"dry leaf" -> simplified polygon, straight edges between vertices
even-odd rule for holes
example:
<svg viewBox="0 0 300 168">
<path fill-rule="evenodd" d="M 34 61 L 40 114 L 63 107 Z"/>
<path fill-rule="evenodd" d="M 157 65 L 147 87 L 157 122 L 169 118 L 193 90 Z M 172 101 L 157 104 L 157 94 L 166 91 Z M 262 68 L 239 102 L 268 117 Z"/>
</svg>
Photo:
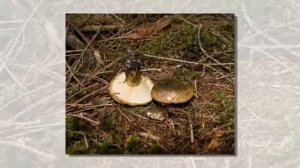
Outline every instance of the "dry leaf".
<svg viewBox="0 0 300 168">
<path fill-rule="evenodd" d="M 223 136 L 226 132 L 222 130 L 218 130 L 214 132 L 212 136 L 212 138 L 209 144 L 207 145 L 205 149 L 207 150 L 205 151 L 216 152 L 219 150 L 220 146 L 222 143 L 222 138 Z"/>
<path fill-rule="evenodd" d="M 128 39 L 137 40 L 144 39 L 142 38 L 148 37 L 153 35 L 167 26 L 171 23 L 172 19 L 169 17 L 163 17 L 163 18 L 159 20 L 152 25 L 141 27 L 134 30 L 128 33 L 126 36 Z"/>
<path fill-rule="evenodd" d="M 104 65 L 104 61 L 103 63 L 102 58 L 99 51 L 98 50 L 94 50 L 93 54 L 94 54 L 96 60 L 100 65 Z"/>
<path fill-rule="evenodd" d="M 206 150 L 209 151 L 217 151 L 219 147 L 221 144 L 221 142 L 219 138 L 215 138 L 217 139 L 212 139 L 210 143 L 207 145 Z"/>
</svg>

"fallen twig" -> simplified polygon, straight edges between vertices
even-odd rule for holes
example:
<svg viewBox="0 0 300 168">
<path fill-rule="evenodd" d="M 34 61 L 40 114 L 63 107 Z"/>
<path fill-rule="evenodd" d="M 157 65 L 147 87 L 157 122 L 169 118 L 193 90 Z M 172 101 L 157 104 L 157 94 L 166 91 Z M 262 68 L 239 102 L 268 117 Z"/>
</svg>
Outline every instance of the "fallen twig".
<svg viewBox="0 0 300 168">
<path fill-rule="evenodd" d="M 75 50 L 71 50 L 74 52 L 75 51 L 80 51 L 84 49 L 86 45 L 72 32 L 68 32 L 66 36 L 66 44 L 73 49 Z"/>
<path fill-rule="evenodd" d="M 104 89 L 108 87 L 106 86 L 103 87 L 90 93 L 86 95 L 82 98 L 75 102 L 75 103 L 79 103 L 83 101 L 84 100 L 85 100 L 90 97 L 95 95 L 99 93 L 98 92 L 102 91 Z"/>
<path fill-rule="evenodd" d="M 86 148 L 89 148 L 89 146 L 85 133 L 84 136 L 83 134 L 84 138 Z"/>
<path fill-rule="evenodd" d="M 78 114 L 68 114 L 67 112 L 66 116 L 71 117 L 79 118 L 91 123 L 93 126 L 97 126 L 101 124 L 100 123 L 99 121 L 95 121 L 89 118 L 85 117 L 84 117 L 82 113 Z"/>
<path fill-rule="evenodd" d="M 124 27 L 123 25 L 88 25 L 83 27 L 80 29 L 83 31 L 107 31 L 113 30 L 125 28 Z"/>
<path fill-rule="evenodd" d="M 104 67 L 103 67 L 102 71 L 104 71 L 110 68 L 119 62 L 122 58 L 123 57 L 118 57 L 112 61 Z"/>
<path fill-rule="evenodd" d="M 233 122 L 231 122 L 226 124 L 225 124 L 219 127 L 214 129 L 207 134 L 211 134 L 222 129 L 231 125 L 233 125 Z"/>
<path fill-rule="evenodd" d="M 66 104 L 67 106 L 76 107 L 82 107 L 80 108 L 89 107 L 100 107 L 111 106 L 114 104 L 102 104 L 98 105 L 84 104 Z"/>
<path fill-rule="evenodd" d="M 161 139 L 161 138 L 152 134 L 144 132 L 141 132 L 137 134 L 147 139 L 148 138 L 156 141 L 160 141 Z"/>
<path fill-rule="evenodd" d="M 171 61 L 184 63 L 198 65 L 209 66 L 222 65 L 220 66 L 225 65 L 234 65 L 234 63 L 219 63 L 221 62 L 217 63 L 204 63 L 189 61 L 177 59 L 164 57 L 156 56 L 147 54 L 143 54 L 143 56 L 150 57 L 154 58 L 167 60 Z"/>
<path fill-rule="evenodd" d="M 215 64 L 203 63 L 195 62 L 182 60 L 170 58 L 162 57 L 146 54 L 142 54 L 143 56 L 150 57 L 154 58 L 167 60 L 177 62 L 192 64 L 197 65 L 202 65 L 207 67 L 213 70 L 214 71 L 215 71 L 222 75 L 222 77 L 226 78 L 231 84 L 232 82 L 232 78 L 231 80 L 228 76 L 224 76 L 224 74 L 217 69 L 212 66 L 215 65 L 226 65 L 224 64 L 233 65 L 235 64 L 231 63 L 213 63 Z"/>
<path fill-rule="evenodd" d="M 84 86 L 74 74 L 71 69 L 67 62 L 66 61 L 66 65 L 71 75 L 78 83 L 81 87 L 85 87 Z M 70 78 L 71 78 L 71 77 L 70 76 Z M 69 80 L 70 82 L 70 79 Z M 67 83 L 68 83 L 68 82 L 67 81 Z"/>
<path fill-rule="evenodd" d="M 190 122 L 189 127 L 190 125 L 190 133 L 191 143 L 194 143 L 194 135 L 193 126 Z"/>
<path fill-rule="evenodd" d="M 199 47 L 202 52 L 206 57 L 207 58 L 208 58 L 215 62 L 219 65 L 223 65 L 225 64 L 218 61 L 218 60 L 214 58 L 210 55 L 209 55 L 205 49 L 204 49 L 202 45 L 200 36 L 202 27 L 202 25 L 201 23 L 198 27 L 198 43 Z M 225 68 L 229 70 L 231 69 L 225 66 L 222 66 Z"/>
</svg>

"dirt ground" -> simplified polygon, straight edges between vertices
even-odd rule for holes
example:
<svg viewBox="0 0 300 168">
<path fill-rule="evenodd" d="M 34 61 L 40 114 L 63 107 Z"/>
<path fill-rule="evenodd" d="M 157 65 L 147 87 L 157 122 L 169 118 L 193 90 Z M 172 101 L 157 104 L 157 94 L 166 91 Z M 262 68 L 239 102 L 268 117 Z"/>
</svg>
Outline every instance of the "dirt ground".
<svg viewBox="0 0 300 168">
<path fill-rule="evenodd" d="M 235 147 L 235 34 L 235 15 L 227 14 L 171 15 L 157 14 L 107 14 L 67 14 L 66 19 L 66 144 L 66 154 L 75 154 L 235 154 Z M 142 72 L 155 82 L 168 77 L 181 79 L 193 86 L 195 95 L 189 102 L 178 105 L 163 105 L 154 101 L 147 106 L 131 107 L 119 104 L 111 98 L 108 92 L 108 85 L 112 78 L 119 72 L 124 71 L 123 62 L 134 53 L 138 53 L 143 62 Z M 147 118 L 140 111 L 148 106 L 158 105 L 168 111 L 168 117 L 163 121 L 158 121 Z"/>
</svg>

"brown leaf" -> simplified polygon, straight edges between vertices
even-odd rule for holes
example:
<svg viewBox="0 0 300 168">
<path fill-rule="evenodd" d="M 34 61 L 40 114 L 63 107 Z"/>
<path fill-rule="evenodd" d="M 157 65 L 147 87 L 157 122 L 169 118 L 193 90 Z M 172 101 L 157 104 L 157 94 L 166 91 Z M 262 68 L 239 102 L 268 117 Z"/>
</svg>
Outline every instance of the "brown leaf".
<svg viewBox="0 0 300 168">
<path fill-rule="evenodd" d="M 218 149 L 221 144 L 221 142 L 219 138 L 215 138 L 217 139 L 212 139 L 210 143 L 207 145 L 206 150 L 209 151 L 214 151 L 214 152 L 218 150 Z"/>
<path fill-rule="evenodd" d="M 154 24 L 137 28 L 136 29 L 131 31 L 127 33 L 126 37 L 129 39 L 135 40 L 139 40 L 153 35 L 167 26 L 171 23 L 172 19 L 169 17 L 164 17 L 162 18 L 156 22 Z"/>
<path fill-rule="evenodd" d="M 215 152 L 217 152 L 219 150 L 220 146 L 222 143 L 222 138 L 223 136 L 226 132 L 222 130 L 218 130 L 214 132 L 212 136 L 212 138 L 210 142 L 205 148 L 206 151 Z"/>
</svg>

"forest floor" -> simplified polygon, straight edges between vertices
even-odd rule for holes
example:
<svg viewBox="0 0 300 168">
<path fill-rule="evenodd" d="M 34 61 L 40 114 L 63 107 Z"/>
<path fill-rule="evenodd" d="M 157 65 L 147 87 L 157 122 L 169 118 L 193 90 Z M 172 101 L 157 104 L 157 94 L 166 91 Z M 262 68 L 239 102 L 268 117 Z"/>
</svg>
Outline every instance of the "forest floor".
<svg viewBox="0 0 300 168">
<path fill-rule="evenodd" d="M 175 15 L 151 14 L 67 14 L 66 19 L 67 44 L 66 49 L 66 154 L 235 154 L 235 123 L 236 119 L 235 108 L 236 91 L 235 86 L 235 15 L 225 14 Z M 118 103 L 111 98 L 108 92 L 108 84 L 116 74 L 124 70 L 123 63 L 133 53 L 138 53 L 145 64 L 142 69 L 143 74 L 148 76 L 155 82 L 168 77 L 174 77 L 185 81 L 193 86 L 195 94 L 192 100 L 181 105 L 171 105 L 165 106 L 153 101 L 148 106 L 134 107 L 129 107 Z M 142 109 L 153 104 L 160 106 L 168 111 L 168 117 L 162 122 L 146 118 L 138 112 Z"/>
</svg>

